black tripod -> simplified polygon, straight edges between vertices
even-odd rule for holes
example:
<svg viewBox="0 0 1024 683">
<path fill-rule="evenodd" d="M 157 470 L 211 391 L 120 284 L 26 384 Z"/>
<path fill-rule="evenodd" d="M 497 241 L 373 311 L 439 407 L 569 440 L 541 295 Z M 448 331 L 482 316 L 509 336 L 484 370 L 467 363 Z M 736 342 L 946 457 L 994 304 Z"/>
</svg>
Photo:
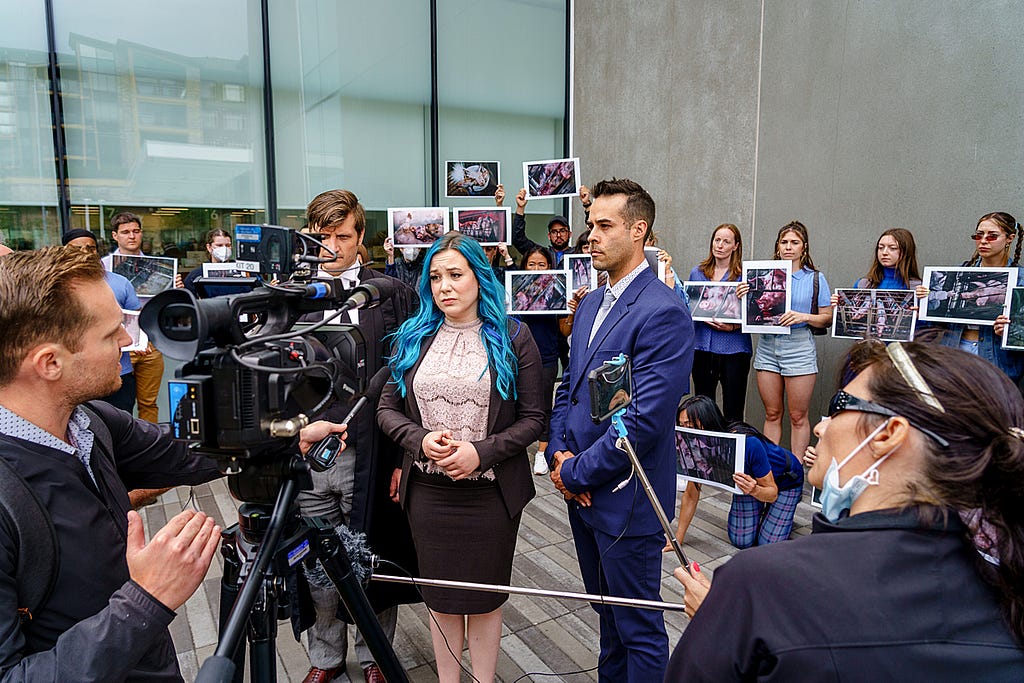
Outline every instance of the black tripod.
<svg viewBox="0 0 1024 683">
<path fill-rule="evenodd" d="M 300 484 L 309 482 L 308 464 L 297 456 L 289 462 L 273 506 L 246 502 L 239 508 L 239 523 L 223 531 L 221 551 L 225 561 L 221 590 L 220 639 L 215 654 L 204 662 L 196 679 L 197 683 L 242 683 L 246 640 L 241 639 L 244 628 L 250 648 L 250 680 L 259 683 L 276 681 L 276 639 L 280 607 L 287 604 L 285 578 L 305 558 L 318 558 L 385 677 L 391 683 L 407 683 L 408 679 L 355 574 L 347 553 L 336 531 L 319 520 L 299 517 L 295 503 Z M 237 490 L 246 484 L 243 475 L 231 475 L 232 493 L 242 501 L 246 498 Z"/>
</svg>

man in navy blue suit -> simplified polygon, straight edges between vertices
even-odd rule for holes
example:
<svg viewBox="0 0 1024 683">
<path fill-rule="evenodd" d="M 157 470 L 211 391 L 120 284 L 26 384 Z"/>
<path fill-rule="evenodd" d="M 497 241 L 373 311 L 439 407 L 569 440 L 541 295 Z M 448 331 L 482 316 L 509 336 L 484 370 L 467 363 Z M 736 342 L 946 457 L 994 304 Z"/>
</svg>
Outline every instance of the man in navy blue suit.
<svg viewBox="0 0 1024 683">
<path fill-rule="evenodd" d="M 569 519 L 585 586 L 590 593 L 659 600 L 662 554 L 665 539 L 658 519 L 635 477 L 626 455 L 615 447 L 617 436 L 609 421 L 596 425 L 591 419 L 587 373 L 622 352 L 631 358 L 633 370 L 632 402 L 624 417 L 629 437 L 664 509 L 671 516 L 675 500 L 675 457 L 674 430 L 676 407 L 688 387 L 693 355 L 693 325 L 687 308 L 673 290 L 665 286 L 649 268 L 642 251 L 655 217 L 655 202 L 639 184 L 625 178 L 599 182 L 592 190 L 590 246 L 595 268 L 608 272 L 608 283 L 583 299 L 575 314 L 569 367 L 557 392 L 551 423 L 552 480 L 567 499 Z M 668 642 L 661 611 L 592 604 L 600 617 L 599 680 L 649 683 L 662 680 L 668 660 Z"/>
</svg>

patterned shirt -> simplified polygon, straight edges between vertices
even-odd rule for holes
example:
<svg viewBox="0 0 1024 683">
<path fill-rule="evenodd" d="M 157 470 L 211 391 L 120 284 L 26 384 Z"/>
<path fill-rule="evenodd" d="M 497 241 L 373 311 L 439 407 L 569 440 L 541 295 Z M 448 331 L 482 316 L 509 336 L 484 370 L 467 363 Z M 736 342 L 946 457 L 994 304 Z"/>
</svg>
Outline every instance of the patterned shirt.
<svg viewBox="0 0 1024 683">
<path fill-rule="evenodd" d="M 82 464 L 95 484 L 95 477 L 92 471 L 90 459 L 95 435 L 89 429 L 90 419 L 80 407 L 76 406 L 72 413 L 68 424 L 67 433 L 68 443 L 61 440 L 3 406 L 0 406 L 0 433 L 12 437 L 54 449 L 75 456 Z"/>
</svg>

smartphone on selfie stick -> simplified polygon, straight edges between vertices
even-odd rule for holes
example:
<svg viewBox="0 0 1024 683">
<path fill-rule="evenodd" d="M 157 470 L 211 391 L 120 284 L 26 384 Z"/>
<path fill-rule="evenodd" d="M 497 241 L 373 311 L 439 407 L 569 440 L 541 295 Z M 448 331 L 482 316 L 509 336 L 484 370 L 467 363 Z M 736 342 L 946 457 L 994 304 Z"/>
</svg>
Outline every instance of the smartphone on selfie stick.
<svg viewBox="0 0 1024 683">
<path fill-rule="evenodd" d="M 657 516 L 665 534 L 681 565 L 686 571 L 690 572 L 689 564 L 680 544 L 673 533 L 667 516 L 629 440 L 623 417 L 632 399 L 632 376 L 630 359 L 624 354 L 620 354 L 591 371 L 588 376 L 591 404 L 591 418 L 598 424 L 610 418 L 617 433 L 616 447 L 625 452 L 631 463 L 632 471 L 629 477 L 614 488 L 613 492 L 619 491 L 627 485 L 634 475 L 638 477 L 645 493 Z"/>
</svg>

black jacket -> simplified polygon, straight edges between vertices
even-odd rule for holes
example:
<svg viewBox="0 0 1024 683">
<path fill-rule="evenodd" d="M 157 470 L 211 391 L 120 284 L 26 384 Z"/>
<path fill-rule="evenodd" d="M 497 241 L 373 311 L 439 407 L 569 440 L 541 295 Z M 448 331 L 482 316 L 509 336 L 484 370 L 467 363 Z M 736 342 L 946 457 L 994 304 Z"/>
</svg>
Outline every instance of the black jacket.
<svg viewBox="0 0 1024 683">
<path fill-rule="evenodd" d="M 59 565 L 55 585 L 48 602 L 23 629 L 19 623 L 14 576 L 17 546 L 8 529 L 0 525 L 0 669 L 3 681 L 181 681 L 168 625 L 175 615 L 130 579 L 126 559 L 127 512 L 131 509 L 126 489 L 201 483 L 220 476 L 212 461 L 191 454 L 183 442 L 173 440 L 164 428 L 137 419 L 103 402 L 92 402 L 90 406 L 110 428 L 115 452 L 113 459 L 103 453 L 98 443 L 93 446 L 90 463 L 97 481 L 94 485 L 82 463 L 72 455 L 13 437 L 0 437 L 0 455 L 17 468 L 49 513 L 57 532 Z"/>
<path fill-rule="evenodd" d="M 509 517 L 518 516 L 536 493 L 525 448 L 540 436 L 544 425 L 544 403 L 546 394 L 542 379 L 542 368 L 538 350 L 527 326 L 512 319 L 509 332 L 518 363 L 516 382 L 517 398 L 503 400 L 496 386 L 496 374 L 492 369 L 487 436 L 474 444 L 481 459 L 480 472 L 492 468 Z M 383 389 L 376 417 L 382 430 L 404 450 L 404 457 L 399 495 L 404 508 L 412 461 L 422 453 L 422 441 L 429 430 L 423 427 L 413 387 L 413 380 L 426 352 L 435 339 L 431 336 L 422 340 L 419 357 L 413 367 L 405 373 L 406 396 L 398 396 L 396 385 L 389 383 Z"/>
<path fill-rule="evenodd" d="M 959 518 L 952 512 L 947 525 L 921 523 L 914 508 L 901 513 L 891 510 L 854 515 L 832 525 L 816 514 L 811 536 L 740 552 L 715 572 L 711 591 L 680 639 L 668 667 L 665 681 L 1024 681 L 1024 656 L 1002 618 L 996 597 L 976 570 L 977 553 L 966 540 Z"/>
</svg>

